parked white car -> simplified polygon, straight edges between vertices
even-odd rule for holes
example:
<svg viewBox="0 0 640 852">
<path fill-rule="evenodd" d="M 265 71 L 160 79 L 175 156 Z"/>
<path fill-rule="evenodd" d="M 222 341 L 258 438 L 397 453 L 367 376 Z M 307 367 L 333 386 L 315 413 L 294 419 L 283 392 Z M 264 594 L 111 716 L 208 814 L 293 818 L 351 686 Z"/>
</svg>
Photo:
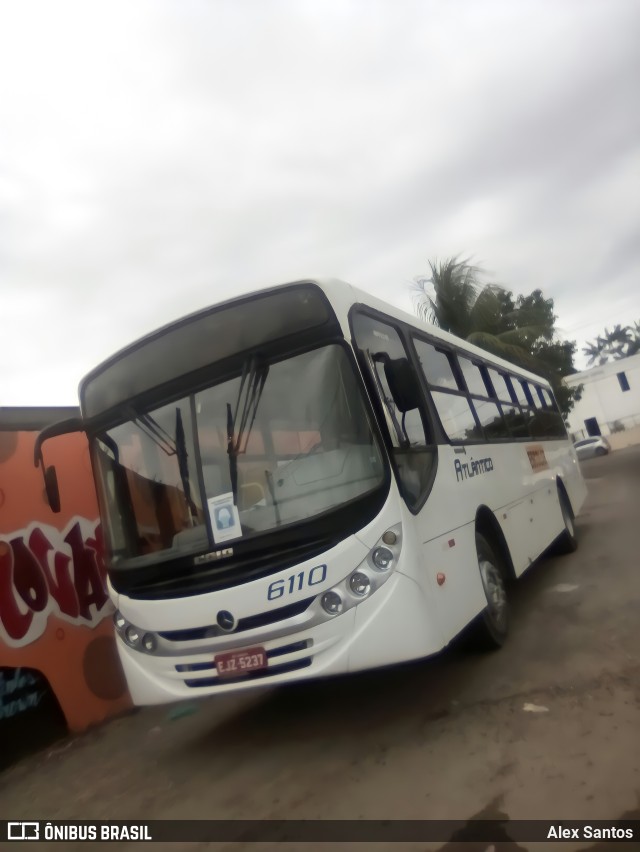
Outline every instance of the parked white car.
<svg viewBox="0 0 640 852">
<path fill-rule="evenodd" d="M 574 448 L 579 459 L 581 460 L 592 457 L 605 455 L 609 453 L 611 449 L 609 442 L 602 436 L 595 436 L 580 440 L 574 443 Z"/>
</svg>

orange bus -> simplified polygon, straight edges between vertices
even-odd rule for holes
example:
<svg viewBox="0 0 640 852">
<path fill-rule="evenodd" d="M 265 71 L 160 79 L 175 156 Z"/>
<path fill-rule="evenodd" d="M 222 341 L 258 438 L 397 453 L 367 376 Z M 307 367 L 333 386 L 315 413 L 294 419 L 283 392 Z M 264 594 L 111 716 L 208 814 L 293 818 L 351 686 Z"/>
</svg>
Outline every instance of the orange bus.
<svg viewBox="0 0 640 852">
<path fill-rule="evenodd" d="M 0 408 L 0 737 L 18 752 L 24 744 L 27 750 L 45 736 L 47 729 L 79 732 L 131 707 L 131 703 L 115 646 L 112 618 L 113 607 L 107 593 L 98 508 L 85 435 L 79 432 L 65 435 L 50 443 L 49 452 L 59 466 L 63 511 L 54 515 L 45 499 L 40 472 L 34 466 L 34 443 L 40 429 L 51 423 L 78 413 L 74 408 Z M 0 760 L 8 762 L 8 752 Z"/>
</svg>

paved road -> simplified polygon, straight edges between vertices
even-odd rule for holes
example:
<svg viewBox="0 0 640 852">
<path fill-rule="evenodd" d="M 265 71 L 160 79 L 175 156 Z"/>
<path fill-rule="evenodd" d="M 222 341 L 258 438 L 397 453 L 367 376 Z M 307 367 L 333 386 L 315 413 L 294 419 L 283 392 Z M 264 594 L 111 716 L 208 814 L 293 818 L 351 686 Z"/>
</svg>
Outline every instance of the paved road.
<svg viewBox="0 0 640 852">
<path fill-rule="evenodd" d="M 640 446 L 582 463 L 591 493 L 579 521 L 580 547 L 574 555 L 545 559 L 529 571 L 514 590 L 512 636 L 502 651 L 482 657 L 455 649 L 432 660 L 359 676 L 200 702 L 178 717 L 166 707 L 146 709 L 20 764 L 0 776 L 0 818 L 134 818 L 461 819 L 505 813 L 512 819 L 589 819 L 640 818 L 640 588 L 638 556 L 640 548 Z M 402 848 L 426 850 L 439 847 L 422 841 Z M 561 849 L 604 849 L 582 842 Z M 318 845 L 295 844 L 290 850 L 318 850 Z M 540 712 L 525 711 L 525 705 L 547 708 Z M 378 844 L 376 850 L 397 848 L 396 844 Z"/>
</svg>

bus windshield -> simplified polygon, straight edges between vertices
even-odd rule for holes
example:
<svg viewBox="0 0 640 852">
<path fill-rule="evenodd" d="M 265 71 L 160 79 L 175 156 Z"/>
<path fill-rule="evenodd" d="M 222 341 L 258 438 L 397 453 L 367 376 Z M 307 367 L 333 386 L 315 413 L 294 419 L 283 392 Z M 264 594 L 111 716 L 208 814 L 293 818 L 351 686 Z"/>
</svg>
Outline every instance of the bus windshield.
<svg viewBox="0 0 640 852">
<path fill-rule="evenodd" d="M 198 552 L 311 519 L 374 491 L 385 481 L 383 459 L 368 418 L 350 358 L 341 344 L 331 344 L 272 363 L 249 361 L 241 374 L 144 413 L 129 409 L 131 419 L 94 437 L 93 449 L 112 565 L 124 561 L 137 564 Z"/>
</svg>

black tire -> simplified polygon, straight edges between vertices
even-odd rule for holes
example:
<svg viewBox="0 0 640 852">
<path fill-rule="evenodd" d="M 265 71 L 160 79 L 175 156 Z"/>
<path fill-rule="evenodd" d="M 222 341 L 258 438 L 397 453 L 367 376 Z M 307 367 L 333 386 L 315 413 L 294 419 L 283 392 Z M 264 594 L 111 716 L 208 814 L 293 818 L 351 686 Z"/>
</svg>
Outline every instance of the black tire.
<svg viewBox="0 0 640 852">
<path fill-rule="evenodd" d="M 509 603 L 507 593 L 507 574 L 504 563 L 497 550 L 485 536 L 476 532 L 476 546 L 478 565 L 487 605 L 474 621 L 471 627 L 470 638 L 474 646 L 482 650 L 496 650 L 502 647 L 508 635 L 509 621 Z"/>
<path fill-rule="evenodd" d="M 568 497 L 563 489 L 559 488 L 558 493 L 560 507 L 564 523 L 564 530 L 557 539 L 555 549 L 556 553 L 563 555 L 571 553 L 576 551 L 578 546 L 574 520 L 574 514 Z"/>
</svg>

